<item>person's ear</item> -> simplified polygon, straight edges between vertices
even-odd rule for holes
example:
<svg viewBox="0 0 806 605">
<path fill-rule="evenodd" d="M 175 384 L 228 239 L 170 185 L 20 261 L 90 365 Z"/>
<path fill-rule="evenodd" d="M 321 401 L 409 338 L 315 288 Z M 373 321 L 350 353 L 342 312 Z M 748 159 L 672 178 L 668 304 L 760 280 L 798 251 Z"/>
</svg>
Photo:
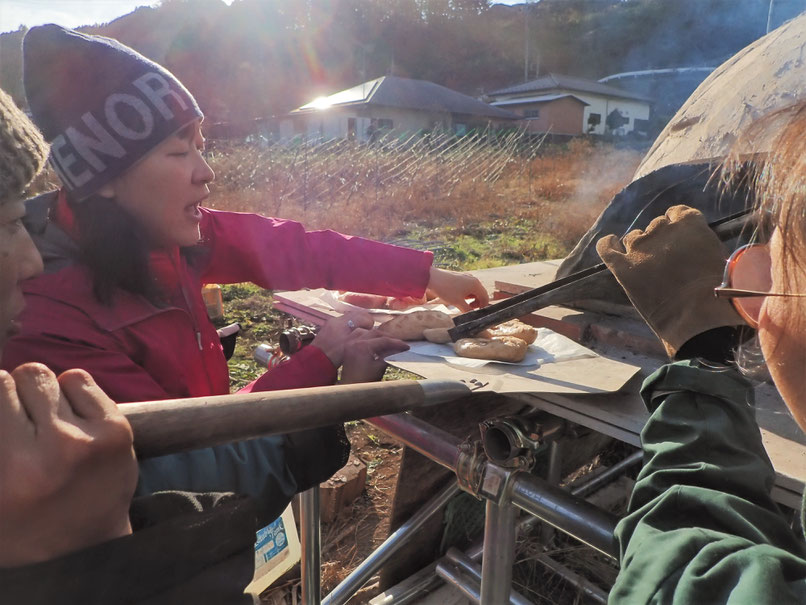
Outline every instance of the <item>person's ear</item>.
<svg viewBox="0 0 806 605">
<path fill-rule="evenodd" d="M 97 195 L 98 195 L 104 198 L 111 199 L 115 199 L 115 192 L 114 181 L 113 181 L 106 184 L 97 191 Z"/>
</svg>

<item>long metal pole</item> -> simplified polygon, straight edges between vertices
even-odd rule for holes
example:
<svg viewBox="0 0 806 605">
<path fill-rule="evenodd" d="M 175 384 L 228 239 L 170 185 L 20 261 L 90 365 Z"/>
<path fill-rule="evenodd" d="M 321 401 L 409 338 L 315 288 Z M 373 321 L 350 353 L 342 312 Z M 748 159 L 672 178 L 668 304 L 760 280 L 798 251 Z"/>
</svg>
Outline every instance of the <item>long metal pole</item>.
<svg viewBox="0 0 806 605">
<path fill-rule="evenodd" d="M 464 397 L 472 392 L 463 382 L 450 380 L 404 381 L 340 385 L 290 390 L 138 403 L 121 404 L 120 408 L 131 424 L 134 434 L 135 449 L 139 458 L 157 456 L 265 435 L 293 432 L 443 403 Z"/>
<path fill-rule="evenodd" d="M 567 567 L 546 554 L 539 554 L 534 558 L 550 570 L 575 586 L 589 597 L 602 605 L 606 605 L 608 598 L 607 593 Z"/>
<path fill-rule="evenodd" d="M 487 500 L 486 505 L 481 585 L 480 593 L 481 597 L 481 605 L 496 605 L 509 602 L 511 589 L 512 571 L 515 553 L 515 520 L 517 511 L 514 505 L 508 501 L 497 503 Z"/>
<path fill-rule="evenodd" d="M 535 476 L 525 472 L 518 472 L 512 480 L 512 501 L 518 507 L 576 538 L 614 559 L 618 559 L 618 549 L 613 534 L 617 521 L 615 516 L 576 496 Z"/>
<path fill-rule="evenodd" d="M 320 512 L 320 491 L 317 485 L 300 494 L 301 565 L 301 575 L 302 601 L 303 605 L 320 605 L 321 599 L 321 535 Z"/>
<path fill-rule="evenodd" d="M 481 583 L 482 572 L 479 566 L 466 554 L 451 546 L 444 557 L 455 564 L 470 575 L 477 582 Z M 516 591 L 512 590 L 510 594 L 509 601 L 510 605 L 532 605 L 532 603 L 522 595 Z"/>
<path fill-rule="evenodd" d="M 466 597 L 475 604 L 481 603 L 480 586 L 469 574 L 457 565 L 445 560 L 440 560 L 436 566 L 436 573 L 438 577 L 457 589 Z"/>
<path fill-rule="evenodd" d="M 423 594 L 431 591 L 442 583 L 439 577 L 435 575 L 436 567 L 438 560 L 421 569 L 417 572 L 369 601 L 369 605 L 407 605 L 418 599 Z"/>
<path fill-rule="evenodd" d="M 357 590 L 389 560 L 406 542 L 409 536 L 419 530 L 429 519 L 446 505 L 449 500 L 459 492 L 458 484 L 452 480 L 407 521 L 393 533 L 322 601 L 322 605 L 341 605 L 349 600 Z"/>
<path fill-rule="evenodd" d="M 643 450 L 638 450 L 624 459 L 585 482 L 573 487 L 570 491 L 574 496 L 585 497 L 598 489 L 630 467 L 642 461 L 643 457 Z"/>
<path fill-rule="evenodd" d="M 549 458 L 549 464 L 546 479 L 551 485 L 559 485 L 562 479 L 562 450 L 561 442 L 555 440 L 550 443 Z M 541 529 L 540 534 L 540 540 L 545 546 L 550 542 L 554 535 L 554 530 L 550 524 L 544 524 Z"/>
<path fill-rule="evenodd" d="M 407 446 L 422 454 L 437 463 L 455 472 L 458 465 L 460 440 L 452 435 L 408 413 L 367 419 L 370 424 L 397 438 Z"/>
</svg>

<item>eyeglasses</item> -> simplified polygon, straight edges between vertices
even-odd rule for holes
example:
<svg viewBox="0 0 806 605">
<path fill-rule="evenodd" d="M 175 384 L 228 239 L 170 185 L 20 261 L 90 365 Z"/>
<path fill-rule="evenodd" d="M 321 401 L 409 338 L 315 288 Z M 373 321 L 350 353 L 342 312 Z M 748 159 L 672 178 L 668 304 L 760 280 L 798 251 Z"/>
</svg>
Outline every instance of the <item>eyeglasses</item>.
<svg viewBox="0 0 806 605">
<path fill-rule="evenodd" d="M 771 258 L 769 252 L 769 247 L 765 244 L 754 243 L 740 247 L 731 255 L 727 262 L 722 284 L 713 290 L 716 298 L 729 298 L 737 312 L 752 328 L 757 329 L 760 312 L 765 297 L 806 297 L 804 293 L 775 293 L 770 291 L 772 287 L 771 266 Z"/>
</svg>

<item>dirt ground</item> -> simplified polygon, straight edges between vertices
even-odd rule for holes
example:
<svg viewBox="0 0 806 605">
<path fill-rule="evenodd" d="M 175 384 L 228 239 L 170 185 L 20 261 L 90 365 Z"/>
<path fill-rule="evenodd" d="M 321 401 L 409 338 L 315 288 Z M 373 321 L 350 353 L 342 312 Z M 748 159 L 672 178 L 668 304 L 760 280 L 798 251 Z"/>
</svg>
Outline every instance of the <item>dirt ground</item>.
<svg viewBox="0 0 806 605">
<path fill-rule="evenodd" d="M 346 428 L 352 445 L 352 453 L 367 465 L 367 481 L 363 493 L 332 522 L 322 524 L 322 596 L 326 595 L 378 546 L 387 538 L 389 530 L 389 522 L 404 446 L 370 425 L 357 421 L 348 424 Z M 579 589 L 545 568 L 539 561 L 539 556 L 547 554 L 584 577 L 592 584 L 607 592 L 618 570 L 613 563 L 572 539 L 555 531 L 545 545 L 540 537 L 541 527 L 537 523 L 528 534 L 519 537 L 513 579 L 515 588 L 537 605 L 585 604 L 591 602 Z M 297 605 L 300 601 L 299 567 L 297 566 L 261 596 L 261 602 L 270 605 Z M 600 467 L 609 465 L 629 455 L 634 450 L 623 444 L 615 443 L 605 448 L 588 462 L 565 478 L 564 483 L 584 482 L 585 478 Z M 625 484 L 613 486 L 615 492 L 597 504 L 618 513 L 623 513 L 630 486 L 628 477 Z M 378 578 L 374 577 L 349 601 L 349 605 L 365 604 L 380 592 Z"/>
</svg>

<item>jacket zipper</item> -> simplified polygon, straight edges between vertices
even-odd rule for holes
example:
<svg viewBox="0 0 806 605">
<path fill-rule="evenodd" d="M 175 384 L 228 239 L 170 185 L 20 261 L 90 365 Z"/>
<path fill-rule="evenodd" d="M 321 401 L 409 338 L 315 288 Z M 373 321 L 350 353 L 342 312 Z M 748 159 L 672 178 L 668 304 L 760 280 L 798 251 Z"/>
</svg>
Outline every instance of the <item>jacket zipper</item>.
<svg viewBox="0 0 806 605">
<path fill-rule="evenodd" d="M 202 333 L 196 317 L 193 311 L 193 305 L 186 289 L 185 283 L 181 269 L 176 263 L 179 262 L 176 256 L 171 255 L 171 262 L 177 274 L 181 292 L 187 308 L 186 312 L 189 314 L 192 326 L 195 332 L 198 349 L 202 366 L 206 369 L 206 363 L 202 341 Z M 213 392 L 213 386 L 211 382 L 209 372 L 204 372 L 207 381 L 209 391 Z"/>
</svg>

